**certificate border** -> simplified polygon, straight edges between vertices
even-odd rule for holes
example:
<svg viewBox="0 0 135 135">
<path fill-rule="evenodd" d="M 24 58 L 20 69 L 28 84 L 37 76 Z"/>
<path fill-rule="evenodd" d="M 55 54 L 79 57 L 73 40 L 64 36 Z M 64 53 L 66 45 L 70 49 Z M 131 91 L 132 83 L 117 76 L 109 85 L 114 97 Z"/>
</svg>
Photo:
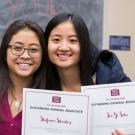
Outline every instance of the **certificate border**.
<svg viewBox="0 0 135 135">
<path fill-rule="evenodd" d="M 82 92 L 86 92 L 88 90 L 89 91 L 91 89 L 95 89 L 106 88 L 110 87 L 108 88 L 116 87 L 114 88 L 119 87 L 124 87 L 131 86 L 135 86 L 135 82 L 127 82 L 123 83 L 117 83 L 107 84 L 93 85 L 85 86 L 81 86 L 82 90 L 81 88 Z"/>
<path fill-rule="evenodd" d="M 135 87 L 135 82 L 133 81 L 131 82 L 127 82 L 119 83 L 105 84 L 93 85 L 89 86 L 91 85 L 87 86 L 89 85 L 85 86 L 81 86 L 81 91 L 88 94 L 93 94 L 91 93 L 102 91 L 103 88 L 105 90 L 102 92 L 105 92 L 109 91 L 110 88 L 110 92 L 112 90 L 117 90 L 117 88 L 120 89 L 118 88 L 122 89 L 120 88 L 131 87 L 129 88 L 134 87 Z M 114 98 L 116 97 L 114 96 L 119 96 L 119 92 L 118 95 L 117 94 L 116 92 L 116 95 L 111 95 L 115 97 Z M 133 134 L 131 130 L 130 132 L 132 133 L 128 133 L 132 135 L 135 133 L 133 131 Z M 129 123 L 133 125 L 135 123 Z M 95 128 L 95 125 L 92 127 Z M 103 125 L 104 128 L 106 125 Z M 119 127 L 120 126 L 117 127 L 118 129 Z M 127 91 L 128 93 L 128 88 Z M 114 128 L 116 129 L 116 127 Z M 133 90 L 134 92 L 134 89 Z M 92 130 L 91 131 L 92 133 Z"/>
<path fill-rule="evenodd" d="M 85 135 L 88 135 L 88 126 L 91 126 L 87 123 L 89 123 L 89 117 L 88 117 L 90 114 L 89 115 L 90 111 L 89 113 L 90 108 L 89 110 L 90 106 L 89 103 L 90 99 L 89 101 L 89 96 L 81 93 L 80 94 L 78 93 L 66 92 L 68 93 L 63 93 L 60 91 L 56 91 L 58 92 L 54 91 L 43 90 L 39 89 L 40 90 L 28 88 L 24 88 L 25 93 L 24 91 L 23 94 L 23 96 L 25 100 L 23 101 L 26 103 L 26 101 L 27 94 L 32 92 L 33 93 L 42 93 L 46 94 L 44 93 L 49 94 L 64 95 L 76 96 L 87 97 L 88 98 L 87 107 L 87 119 L 86 123 L 87 127 L 86 126 L 86 131 Z M 21 135 L 26 135 L 25 131 L 26 127 L 25 128 L 26 118 L 26 111 L 25 112 L 23 110 L 23 115 L 24 119 L 23 117 L 24 122 L 23 120 L 24 124 L 23 122 L 22 124 L 23 129 L 22 127 L 22 132 L 23 134 Z M 23 106 L 25 109 L 26 110 L 26 105 L 25 103 L 25 107 L 23 104 Z"/>
</svg>

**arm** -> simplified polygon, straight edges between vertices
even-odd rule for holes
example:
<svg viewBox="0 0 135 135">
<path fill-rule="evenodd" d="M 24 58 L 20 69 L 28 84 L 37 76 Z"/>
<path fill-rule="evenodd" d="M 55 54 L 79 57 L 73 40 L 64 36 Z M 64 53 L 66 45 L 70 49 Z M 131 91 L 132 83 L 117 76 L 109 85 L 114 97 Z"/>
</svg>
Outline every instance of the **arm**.
<svg viewBox="0 0 135 135">
<path fill-rule="evenodd" d="M 112 132 L 112 135 L 128 135 L 128 134 L 121 130 L 116 130 Z"/>
</svg>

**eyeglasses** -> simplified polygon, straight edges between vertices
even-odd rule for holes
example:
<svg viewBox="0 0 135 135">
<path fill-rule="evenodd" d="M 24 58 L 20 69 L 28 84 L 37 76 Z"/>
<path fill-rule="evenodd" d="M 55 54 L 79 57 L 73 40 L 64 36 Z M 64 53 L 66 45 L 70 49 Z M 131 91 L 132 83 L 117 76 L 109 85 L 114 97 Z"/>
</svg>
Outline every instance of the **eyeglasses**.
<svg viewBox="0 0 135 135">
<path fill-rule="evenodd" d="M 26 51 L 24 50 L 28 50 L 28 54 L 32 57 L 35 57 L 40 55 L 41 53 L 41 49 L 36 47 L 23 48 L 25 47 L 18 45 L 9 45 L 9 48 L 11 48 L 11 51 L 13 55 L 20 56 Z"/>
</svg>

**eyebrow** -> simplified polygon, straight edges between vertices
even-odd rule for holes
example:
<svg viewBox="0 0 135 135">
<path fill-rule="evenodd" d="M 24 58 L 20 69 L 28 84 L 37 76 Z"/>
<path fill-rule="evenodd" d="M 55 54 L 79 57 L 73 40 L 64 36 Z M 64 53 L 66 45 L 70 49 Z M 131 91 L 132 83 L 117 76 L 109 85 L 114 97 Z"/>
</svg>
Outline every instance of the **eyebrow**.
<svg viewBox="0 0 135 135">
<path fill-rule="evenodd" d="M 51 38 L 54 37 L 61 37 L 61 35 L 59 34 L 55 34 L 50 36 Z M 77 37 L 77 35 L 71 35 L 68 37 Z"/>
<path fill-rule="evenodd" d="M 14 44 L 18 44 L 23 45 L 23 43 L 18 41 L 16 42 L 14 42 Z"/>
<path fill-rule="evenodd" d="M 72 35 L 70 36 L 68 37 L 76 37 L 77 39 L 77 35 Z"/>
<path fill-rule="evenodd" d="M 35 45 L 35 46 L 39 46 L 41 45 L 36 43 L 33 43 L 29 44 L 30 46 Z M 18 41 L 13 44 L 17 44 L 24 45 L 22 42 Z"/>
<path fill-rule="evenodd" d="M 60 37 L 60 34 L 55 34 L 50 36 L 51 37 L 56 37 L 54 36 Z"/>
</svg>

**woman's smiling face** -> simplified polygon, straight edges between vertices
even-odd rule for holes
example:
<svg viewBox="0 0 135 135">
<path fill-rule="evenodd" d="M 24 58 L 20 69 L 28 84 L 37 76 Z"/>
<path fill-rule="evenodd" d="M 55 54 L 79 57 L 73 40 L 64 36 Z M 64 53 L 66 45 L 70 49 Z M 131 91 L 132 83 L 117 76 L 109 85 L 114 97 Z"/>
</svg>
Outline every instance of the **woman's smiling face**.
<svg viewBox="0 0 135 135">
<path fill-rule="evenodd" d="M 48 41 L 48 53 L 50 61 L 58 67 L 56 68 L 67 68 L 79 66 L 80 58 L 80 46 L 76 32 L 73 25 L 71 21 L 65 21 L 58 25 L 51 31 Z"/>
<path fill-rule="evenodd" d="M 41 63 L 42 58 L 41 47 L 39 40 L 36 34 L 36 33 L 29 29 L 24 29 L 22 30 L 21 30 L 14 35 L 13 35 L 9 44 L 10 45 L 15 45 L 17 47 L 26 48 L 24 52 L 19 56 L 14 55 L 10 47 L 7 50 L 7 62 L 9 70 L 10 76 L 15 76 L 28 78 L 26 77 L 32 77 L 32 76 L 34 73 L 39 67 Z M 27 49 L 30 49 L 28 48 L 35 49 L 39 49 L 40 51 L 34 57 L 30 55 Z"/>
</svg>

